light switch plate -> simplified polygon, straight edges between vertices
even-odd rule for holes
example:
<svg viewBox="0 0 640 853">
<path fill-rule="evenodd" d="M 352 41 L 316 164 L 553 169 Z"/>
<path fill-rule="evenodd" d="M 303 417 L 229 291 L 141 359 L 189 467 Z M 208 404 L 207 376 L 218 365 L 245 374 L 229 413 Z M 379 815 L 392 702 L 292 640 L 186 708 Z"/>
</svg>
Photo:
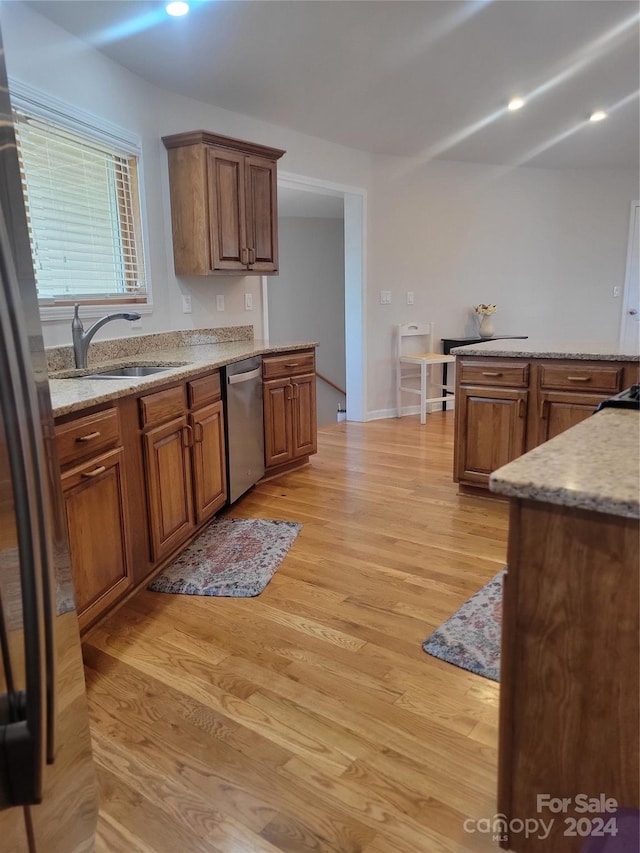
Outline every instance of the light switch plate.
<svg viewBox="0 0 640 853">
<path fill-rule="evenodd" d="M 216 310 L 220 312 L 225 311 L 225 296 L 219 293 L 216 297 Z"/>
<path fill-rule="evenodd" d="M 183 313 L 192 313 L 192 307 L 191 296 L 183 294 L 182 297 L 182 309 Z"/>
<path fill-rule="evenodd" d="M 380 291 L 380 304 L 391 304 L 391 292 L 389 291 Z"/>
<path fill-rule="evenodd" d="M 244 298 L 245 306 L 245 310 L 249 311 L 253 309 L 252 300 L 252 294 L 250 293 L 245 293 Z"/>
<path fill-rule="evenodd" d="M 413 305 L 414 303 L 414 292 L 409 291 L 406 295 L 406 301 L 408 305 Z"/>
</svg>

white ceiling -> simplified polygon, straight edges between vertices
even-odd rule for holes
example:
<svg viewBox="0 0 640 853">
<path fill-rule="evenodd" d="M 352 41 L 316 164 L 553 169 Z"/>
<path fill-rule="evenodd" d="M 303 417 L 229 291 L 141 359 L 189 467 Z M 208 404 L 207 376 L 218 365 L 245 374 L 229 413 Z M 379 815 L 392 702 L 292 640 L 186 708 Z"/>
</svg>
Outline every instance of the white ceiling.
<svg viewBox="0 0 640 853">
<path fill-rule="evenodd" d="M 225 108 L 372 153 L 554 168 L 638 167 L 639 151 L 639 1 L 633 0 L 512 0 L 441 1 L 299 0 L 199 0 L 186 18 L 168 19 L 162 2 L 133 0 L 33 0 L 28 5 L 140 76 L 160 87 Z M 530 97 L 527 106 L 515 114 L 503 110 L 508 99 L 517 94 Z M 610 118 L 596 125 L 584 122 L 595 108 L 607 109 Z"/>
</svg>

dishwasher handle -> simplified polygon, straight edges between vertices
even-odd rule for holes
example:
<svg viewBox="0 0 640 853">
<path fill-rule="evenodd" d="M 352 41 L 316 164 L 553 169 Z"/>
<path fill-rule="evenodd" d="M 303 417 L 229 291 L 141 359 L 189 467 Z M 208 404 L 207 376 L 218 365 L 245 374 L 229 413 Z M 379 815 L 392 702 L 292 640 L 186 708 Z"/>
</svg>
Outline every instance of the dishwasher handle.
<svg viewBox="0 0 640 853">
<path fill-rule="evenodd" d="M 260 366 L 253 370 L 235 375 L 231 375 L 226 378 L 229 385 L 245 382 L 260 377 L 262 373 L 262 367 Z"/>
</svg>

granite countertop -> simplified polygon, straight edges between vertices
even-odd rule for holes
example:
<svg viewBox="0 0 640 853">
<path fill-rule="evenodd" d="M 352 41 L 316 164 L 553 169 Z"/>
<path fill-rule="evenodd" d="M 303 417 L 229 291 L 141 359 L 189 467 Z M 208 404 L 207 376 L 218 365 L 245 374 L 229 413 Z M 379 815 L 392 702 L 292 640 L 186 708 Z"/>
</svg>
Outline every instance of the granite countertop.
<svg viewBox="0 0 640 853">
<path fill-rule="evenodd" d="M 490 480 L 490 491 L 505 495 L 630 518 L 640 518 L 640 415 L 639 411 L 609 408 L 601 411 L 492 473 Z"/>
<path fill-rule="evenodd" d="M 626 350 L 616 343 L 595 344 L 590 342 L 571 341 L 567 343 L 557 340 L 545 341 L 533 339 L 517 340 L 497 339 L 450 349 L 452 354 L 470 356 L 492 356 L 517 358 L 552 358 L 578 360 L 638 361 L 640 353 Z"/>
<path fill-rule="evenodd" d="M 150 349 L 146 354 L 142 352 L 117 358 L 113 357 L 100 361 L 91 361 L 91 366 L 84 370 L 69 369 L 49 372 L 49 382 L 54 418 L 66 414 L 144 390 L 150 390 L 173 381 L 186 379 L 205 370 L 218 368 L 243 359 L 266 354 L 307 349 L 318 346 L 318 342 L 293 342 L 273 344 L 268 341 L 251 339 L 208 343 L 189 343 L 164 349 Z M 77 377 L 114 366 L 133 366 L 142 364 L 156 366 L 170 366 L 168 370 L 147 377 L 107 379 L 83 379 Z M 127 339 L 112 342 L 112 352 L 126 350 Z"/>
</svg>

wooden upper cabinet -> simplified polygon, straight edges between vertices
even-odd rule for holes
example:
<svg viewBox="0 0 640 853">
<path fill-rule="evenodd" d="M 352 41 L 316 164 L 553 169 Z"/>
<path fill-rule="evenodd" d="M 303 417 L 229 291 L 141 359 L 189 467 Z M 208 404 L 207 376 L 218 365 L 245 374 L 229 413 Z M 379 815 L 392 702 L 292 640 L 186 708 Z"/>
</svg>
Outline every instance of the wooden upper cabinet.
<svg viewBox="0 0 640 853">
<path fill-rule="evenodd" d="M 285 151 L 201 131 L 196 131 L 162 138 L 168 155 L 175 271 L 177 275 L 240 274 L 272 274 L 278 272 L 277 201 L 277 161 Z"/>
</svg>

